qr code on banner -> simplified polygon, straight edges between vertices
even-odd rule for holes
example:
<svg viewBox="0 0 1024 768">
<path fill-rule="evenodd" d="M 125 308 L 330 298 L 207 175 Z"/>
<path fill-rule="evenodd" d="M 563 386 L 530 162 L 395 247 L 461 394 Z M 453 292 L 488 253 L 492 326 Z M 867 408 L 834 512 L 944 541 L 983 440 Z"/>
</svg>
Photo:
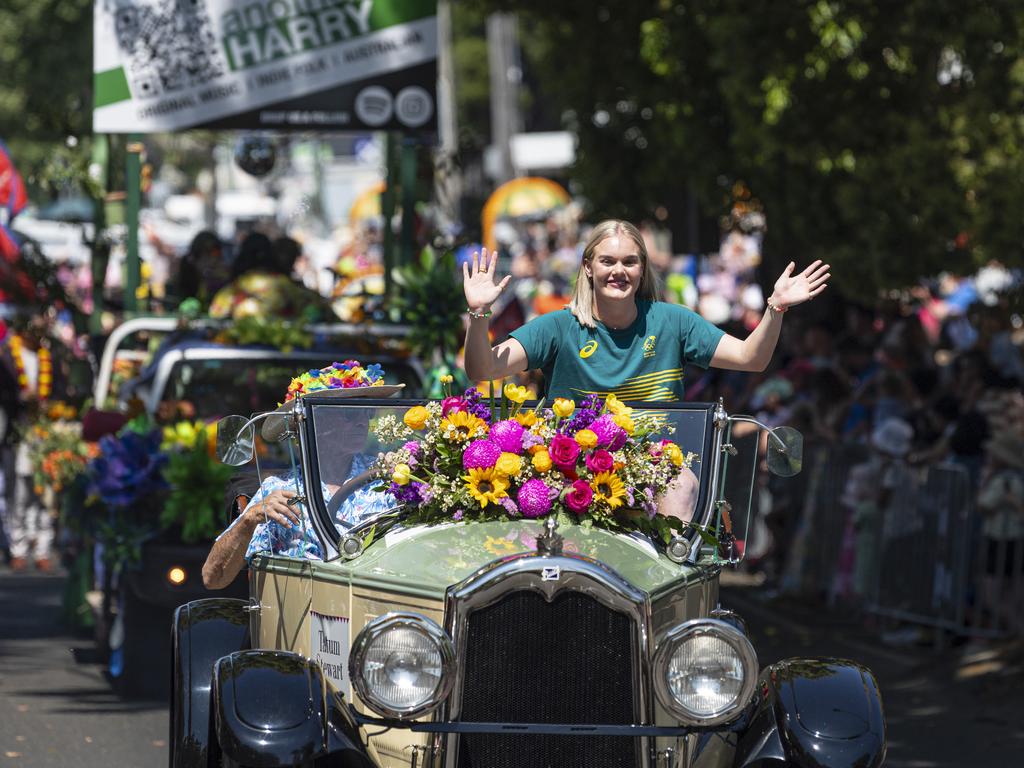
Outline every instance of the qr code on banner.
<svg viewBox="0 0 1024 768">
<path fill-rule="evenodd" d="M 133 95 L 143 98 L 174 93 L 182 89 L 202 84 L 223 74 L 225 66 L 212 31 L 204 0 L 157 0 L 149 5 L 136 2 L 118 4 L 115 13 L 115 27 L 119 48 L 128 55 L 127 71 Z"/>
</svg>

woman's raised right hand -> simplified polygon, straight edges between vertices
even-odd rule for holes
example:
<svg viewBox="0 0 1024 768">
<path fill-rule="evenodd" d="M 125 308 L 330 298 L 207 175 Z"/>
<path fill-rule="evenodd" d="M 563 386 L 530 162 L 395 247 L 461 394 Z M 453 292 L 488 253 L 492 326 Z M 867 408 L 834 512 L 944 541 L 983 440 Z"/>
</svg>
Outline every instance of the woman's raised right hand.
<svg viewBox="0 0 1024 768">
<path fill-rule="evenodd" d="M 483 249 L 479 253 L 474 251 L 471 262 L 463 262 L 464 284 L 464 290 L 468 308 L 471 312 L 483 312 L 488 311 L 491 305 L 501 294 L 511 279 L 511 275 L 505 277 L 498 283 L 495 279 L 498 256 L 497 251 L 488 253 L 487 249 Z"/>
</svg>

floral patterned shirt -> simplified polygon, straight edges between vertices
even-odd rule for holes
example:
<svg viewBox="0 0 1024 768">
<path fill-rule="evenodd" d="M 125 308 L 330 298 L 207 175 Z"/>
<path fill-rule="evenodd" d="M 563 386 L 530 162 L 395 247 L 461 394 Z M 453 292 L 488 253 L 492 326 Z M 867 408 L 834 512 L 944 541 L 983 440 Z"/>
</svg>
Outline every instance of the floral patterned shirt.
<svg viewBox="0 0 1024 768">
<path fill-rule="evenodd" d="M 303 519 L 299 526 L 291 528 L 274 521 L 266 521 L 257 526 L 250 540 L 245 556 L 248 562 L 258 554 L 272 554 L 286 557 L 322 560 L 323 555 L 313 527 L 309 522 L 304 506 L 297 505 Z M 393 506 L 392 500 L 385 493 L 372 491 L 370 483 L 359 488 L 348 497 L 337 512 L 335 524 L 339 532 L 385 512 Z M 278 476 L 273 475 L 266 478 L 245 509 L 258 503 L 270 493 L 277 490 L 286 490 L 301 493 L 302 487 L 301 476 L 298 470 Z M 369 469 L 375 460 L 373 456 L 355 455 L 348 475 L 349 479 Z M 321 491 L 325 504 L 329 503 L 333 494 L 326 484 L 321 483 Z M 240 515 L 225 532 L 238 522 Z"/>
</svg>

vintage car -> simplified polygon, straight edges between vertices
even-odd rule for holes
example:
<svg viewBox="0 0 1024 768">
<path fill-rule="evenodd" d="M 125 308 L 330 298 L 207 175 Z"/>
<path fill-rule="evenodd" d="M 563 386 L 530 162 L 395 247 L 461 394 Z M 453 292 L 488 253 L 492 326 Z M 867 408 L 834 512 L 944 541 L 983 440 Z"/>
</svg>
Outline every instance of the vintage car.
<svg viewBox="0 0 1024 768">
<path fill-rule="evenodd" d="M 283 351 L 265 346 L 223 344 L 209 338 L 226 324 L 205 320 L 185 329 L 176 318 L 137 318 L 115 332 L 106 346 L 96 390 L 97 402 L 105 402 L 115 361 L 131 350 L 133 338 L 140 334 L 163 339 L 137 376 L 121 384 L 117 397 L 125 408 L 130 398 L 138 398 L 148 414 L 156 416 L 165 405 L 189 404 L 190 419 L 212 422 L 229 413 L 255 413 L 276 405 L 282 384 L 299 370 L 322 366 L 326 362 L 353 357 L 386 366 L 394 382 L 406 384 L 405 392 L 415 397 L 423 394 L 424 371 L 418 360 L 393 350 L 391 343 L 403 329 L 344 325 L 311 326 L 319 338 L 314 346 Z M 149 509 L 138 510 L 138 517 L 149 525 L 138 562 L 128 567 L 91 599 L 97 615 L 97 640 L 102 655 L 110 659 L 108 672 L 115 689 L 123 695 L 167 698 L 169 677 L 151 659 L 165 657 L 171 645 L 167 629 L 175 610 L 181 603 L 215 594 L 203 586 L 201 570 L 212 542 L 184 542 L 177 527 L 160 528 L 160 498 L 155 498 Z M 243 574 L 223 593 L 243 597 L 247 590 Z M 288 458 L 273 451 L 263 457 L 264 467 L 279 465 Z"/>
<path fill-rule="evenodd" d="M 763 464 L 783 476 L 800 470 L 802 442 L 788 427 L 767 431 L 748 417 L 728 416 L 720 404 L 658 404 L 657 411 L 675 427 L 675 442 L 698 455 L 691 468 L 699 481 L 691 533 L 665 541 L 605 528 L 523 518 L 430 525 L 404 524 L 400 510 L 350 527 L 335 523 L 333 513 L 349 490 L 343 484 L 326 505 L 320 483 L 341 446 L 331 423 L 401 418 L 410 402 L 335 399 L 313 393 L 294 406 L 285 435 L 304 471 L 304 498 L 324 559 L 257 556 L 249 567 L 249 600 L 218 598 L 194 601 L 178 608 L 173 627 L 170 766 L 443 766 L 450 768 L 561 766 L 881 766 L 886 750 L 885 720 L 873 673 L 856 662 L 832 658 L 792 658 L 761 666 L 739 616 L 719 605 L 719 572 L 740 557 L 755 483 Z M 218 433 L 221 455 L 234 465 L 249 458 L 257 417 L 224 419 Z M 370 454 L 393 450 L 372 429 L 362 450 Z"/>
</svg>

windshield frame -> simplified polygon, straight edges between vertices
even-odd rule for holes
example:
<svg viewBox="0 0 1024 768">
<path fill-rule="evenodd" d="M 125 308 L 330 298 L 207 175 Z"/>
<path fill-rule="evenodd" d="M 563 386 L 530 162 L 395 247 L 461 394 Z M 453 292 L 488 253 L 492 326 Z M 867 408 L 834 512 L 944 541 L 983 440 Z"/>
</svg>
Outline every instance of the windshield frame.
<svg viewBox="0 0 1024 768">
<path fill-rule="evenodd" d="M 342 408 L 348 407 L 361 408 L 381 407 L 406 409 L 432 401 L 420 398 L 360 398 L 343 401 L 319 396 L 314 393 L 303 397 L 294 409 L 299 423 L 298 434 L 309 517 L 320 543 L 325 561 L 336 559 L 340 555 L 342 539 L 347 536 L 355 536 L 377 524 L 379 516 L 352 527 L 343 533 L 337 529 L 335 521 L 331 519 L 321 493 L 320 461 L 315 449 L 316 435 L 314 412 L 317 407 Z M 632 401 L 625 403 L 636 410 L 690 412 L 703 415 L 703 443 L 699 448 L 700 471 L 698 475 L 699 491 L 692 521 L 705 528 L 718 518 L 718 490 L 722 482 L 723 433 L 728 421 L 719 403 L 689 402 L 648 402 Z M 701 540 L 691 528 L 684 537 L 691 544 L 691 551 L 695 557 Z M 697 452 L 696 447 L 682 446 L 684 450 Z M 528 403 L 523 407 L 533 407 Z"/>
</svg>

